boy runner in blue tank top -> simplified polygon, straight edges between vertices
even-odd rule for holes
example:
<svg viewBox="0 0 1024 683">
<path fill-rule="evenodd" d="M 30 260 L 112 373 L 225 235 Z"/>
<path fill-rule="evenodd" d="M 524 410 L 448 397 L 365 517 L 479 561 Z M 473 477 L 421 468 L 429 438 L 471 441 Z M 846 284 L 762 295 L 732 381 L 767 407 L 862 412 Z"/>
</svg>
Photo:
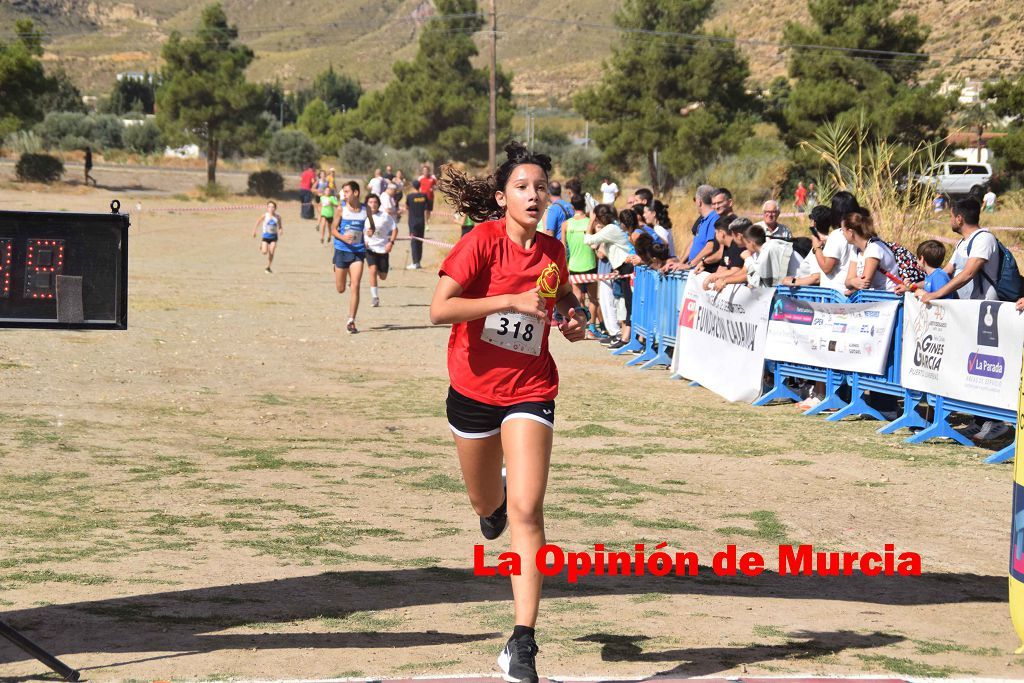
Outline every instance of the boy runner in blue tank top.
<svg viewBox="0 0 1024 683">
<path fill-rule="evenodd" d="M 360 203 L 360 187 L 357 182 L 351 181 L 342 186 L 343 203 L 340 211 L 336 211 L 331 227 L 331 233 L 334 243 L 334 269 L 336 288 L 339 293 L 344 294 L 346 287 L 346 278 L 351 289 L 348 320 L 346 326 L 347 331 L 353 334 L 357 333 L 355 320 L 359 305 L 360 283 L 365 257 L 364 229 L 367 217 L 366 207 Z"/>
</svg>

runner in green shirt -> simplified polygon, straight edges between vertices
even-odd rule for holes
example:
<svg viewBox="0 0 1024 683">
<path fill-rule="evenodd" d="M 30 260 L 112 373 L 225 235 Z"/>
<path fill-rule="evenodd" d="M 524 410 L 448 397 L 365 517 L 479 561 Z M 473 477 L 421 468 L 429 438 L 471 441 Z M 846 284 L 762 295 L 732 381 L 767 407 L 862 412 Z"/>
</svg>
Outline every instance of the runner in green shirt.
<svg viewBox="0 0 1024 683">
<path fill-rule="evenodd" d="M 321 207 L 320 212 L 319 226 L 320 230 L 320 240 L 321 244 L 325 244 L 328 229 L 333 221 L 335 210 L 340 204 L 336 191 L 328 189 L 319 198 Z"/>
</svg>

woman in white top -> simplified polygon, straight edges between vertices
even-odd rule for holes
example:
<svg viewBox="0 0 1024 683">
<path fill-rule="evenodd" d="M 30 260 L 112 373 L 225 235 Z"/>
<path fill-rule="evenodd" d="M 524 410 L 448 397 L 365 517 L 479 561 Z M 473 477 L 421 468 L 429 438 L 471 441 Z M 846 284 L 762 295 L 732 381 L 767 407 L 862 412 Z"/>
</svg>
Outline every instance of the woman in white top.
<svg viewBox="0 0 1024 683">
<path fill-rule="evenodd" d="M 370 193 L 367 198 L 368 213 L 365 222 L 365 234 L 366 258 L 369 271 L 372 306 L 376 307 L 380 306 L 378 283 L 378 277 L 381 281 L 386 280 L 389 270 L 389 256 L 398 234 L 395 218 L 382 208 L 380 198 L 375 194 Z"/>
<path fill-rule="evenodd" d="M 891 250 L 875 233 L 873 223 L 870 217 L 858 212 L 851 212 L 843 217 L 841 225 L 844 236 L 854 249 L 854 256 L 850 262 L 846 280 L 847 294 L 851 294 L 856 290 L 874 289 L 894 292 L 898 283 L 885 274 L 888 273 L 898 280 L 896 259 Z"/>
</svg>

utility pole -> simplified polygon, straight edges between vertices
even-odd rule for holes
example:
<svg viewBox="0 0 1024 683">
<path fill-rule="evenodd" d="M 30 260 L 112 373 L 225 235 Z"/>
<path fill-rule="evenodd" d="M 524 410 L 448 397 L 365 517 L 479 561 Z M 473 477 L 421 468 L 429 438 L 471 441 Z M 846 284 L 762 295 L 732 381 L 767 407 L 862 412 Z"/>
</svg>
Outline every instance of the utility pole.
<svg viewBox="0 0 1024 683">
<path fill-rule="evenodd" d="M 490 173 L 494 173 L 496 169 L 496 49 L 497 30 L 496 19 L 496 0 L 490 0 L 490 18 L 491 22 L 490 39 L 490 63 L 489 86 L 489 108 L 488 131 L 488 167 Z"/>
</svg>

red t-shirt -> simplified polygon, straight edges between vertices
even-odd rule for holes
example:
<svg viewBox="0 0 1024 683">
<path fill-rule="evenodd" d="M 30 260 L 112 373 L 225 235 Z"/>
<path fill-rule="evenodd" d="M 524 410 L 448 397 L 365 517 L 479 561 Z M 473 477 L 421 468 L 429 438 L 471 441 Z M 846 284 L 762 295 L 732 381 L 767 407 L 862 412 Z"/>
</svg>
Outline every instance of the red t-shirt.
<svg viewBox="0 0 1024 683">
<path fill-rule="evenodd" d="M 448 347 L 448 368 L 452 387 L 465 396 L 491 405 L 506 406 L 529 401 L 545 401 L 554 399 L 558 389 L 558 372 L 548 348 L 550 321 L 557 289 L 567 282 L 568 271 L 564 246 L 561 242 L 543 233 L 537 233 L 534 245 L 526 250 L 508 238 L 504 219 L 480 223 L 458 242 L 443 263 L 439 274 L 451 277 L 462 286 L 464 298 L 480 298 L 525 292 L 539 285 L 546 297 L 548 313 L 543 325 L 539 354 L 535 356 L 501 347 L 484 340 L 485 318 L 453 325 Z"/>
<path fill-rule="evenodd" d="M 301 175 L 300 180 L 300 190 L 311 190 L 316 175 L 312 169 L 307 168 Z"/>
<path fill-rule="evenodd" d="M 802 206 L 806 201 L 807 193 L 806 189 L 802 187 L 798 187 L 795 192 L 795 205 Z"/>
<path fill-rule="evenodd" d="M 432 176 L 421 176 L 419 180 L 420 184 L 420 191 L 427 195 L 429 199 L 433 199 L 433 186 L 435 182 L 435 178 Z"/>
</svg>

